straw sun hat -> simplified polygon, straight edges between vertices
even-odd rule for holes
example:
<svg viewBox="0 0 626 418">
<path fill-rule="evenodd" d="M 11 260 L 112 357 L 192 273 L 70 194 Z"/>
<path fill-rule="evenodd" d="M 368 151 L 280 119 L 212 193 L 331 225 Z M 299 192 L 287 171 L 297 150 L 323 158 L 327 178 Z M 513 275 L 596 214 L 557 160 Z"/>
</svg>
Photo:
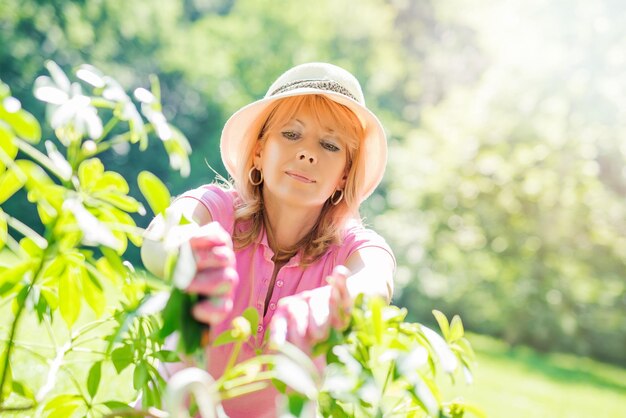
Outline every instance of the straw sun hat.
<svg viewBox="0 0 626 418">
<path fill-rule="evenodd" d="M 308 63 L 296 66 L 283 73 L 270 87 L 264 98 L 245 106 L 232 115 L 226 123 L 221 136 L 221 154 L 223 162 L 230 175 L 234 177 L 238 171 L 239 165 L 245 163 L 242 150 L 247 149 L 246 141 L 253 140 L 252 136 L 246 136 L 247 129 L 265 109 L 277 100 L 287 97 L 312 94 L 323 95 L 332 100 L 349 108 L 359 119 L 364 129 L 365 135 L 359 149 L 361 163 L 357 169 L 357 177 L 361 186 L 359 193 L 361 201 L 366 199 L 374 190 L 380 182 L 384 173 L 387 159 L 387 144 L 385 132 L 377 117 L 366 107 L 361 87 L 357 79 L 349 72 L 337 66 L 326 63 Z"/>
</svg>

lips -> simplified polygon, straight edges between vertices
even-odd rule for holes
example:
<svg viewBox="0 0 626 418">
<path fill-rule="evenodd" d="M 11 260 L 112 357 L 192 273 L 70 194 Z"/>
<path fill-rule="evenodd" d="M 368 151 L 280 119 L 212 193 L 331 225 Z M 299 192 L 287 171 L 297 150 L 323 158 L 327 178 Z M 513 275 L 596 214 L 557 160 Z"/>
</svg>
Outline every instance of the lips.
<svg viewBox="0 0 626 418">
<path fill-rule="evenodd" d="M 286 174 L 290 177 L 298 181 L 305 183 L 315 183 L 315 180 L 312 179 L 301 173 L 292 171 L 287 171 Z"/>
</svg>

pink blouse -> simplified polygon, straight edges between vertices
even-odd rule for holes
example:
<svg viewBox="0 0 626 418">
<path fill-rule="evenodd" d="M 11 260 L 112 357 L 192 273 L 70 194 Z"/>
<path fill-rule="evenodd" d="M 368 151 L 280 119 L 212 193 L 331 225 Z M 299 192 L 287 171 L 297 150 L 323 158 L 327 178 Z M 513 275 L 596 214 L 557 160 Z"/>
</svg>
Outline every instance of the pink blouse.
<svg viewBox="0 0 626 418">
<path fill-rule="evenodd" d="M 257 329 L 257 337 L 244 344 L 238 357 L 238 363 L 265 351 L 264 337 L 280 298 L 327 285 L 325 280 L 335 266 L 344 264 L 351 254 L 360 249 L 367 247 L 378 247 L 388 251 L 393 259 L 393 253 L 383 238 L 372 230 L 365 228 L 355 221 L 345 228 L 343 242 L 339 245 L 331 245 L 325 254 L 315 262 L 303 268 L 299 266 L 300 256 L 299 252 L 278 271 L 267 312 L 263 314 L 264 304 L 274 269 L 272 258 L 274 254 L 268 244 L 265 231 L 249 246 L 235 252 L 238 273 L 240 280 L 235 296 L 233 310 L 223 321 L 211 328 L 212 339 L 231 327 L 231 320 L 250 306 L 256 307 L 261 319 Z M 238 196 L 235 190 L 225 190 L 215 185 L 206 185 L 185 193 L 179 198 L 194 198 L 205 206 L 210 213 L 213 220 L 219 223 L 230 234 L 241 225 L 235 225 L 234 216 L 234 204 Z M 231 418 L 250 417 L 276 417 L 277 390 L 269 383 L 267 388 L 223 402 L 226 412 Z M 232 351 L 232 345 L 228 344 L 218 347 L 208 347 L 206 351 L 207 367 L 210 374 L 216 378 L 222 375 Z"/>
</svg>

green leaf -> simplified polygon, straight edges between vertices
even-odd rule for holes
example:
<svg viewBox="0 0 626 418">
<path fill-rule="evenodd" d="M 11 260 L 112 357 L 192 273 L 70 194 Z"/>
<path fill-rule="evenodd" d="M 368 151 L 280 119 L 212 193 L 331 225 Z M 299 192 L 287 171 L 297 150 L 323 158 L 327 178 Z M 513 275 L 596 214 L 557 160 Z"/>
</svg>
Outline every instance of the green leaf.
<svg viewBox="0 0 626 418">
<path fill-rule="evenodd" d="M 127 412 L 133 411 L 133 407 L 132 409 L 128 404 L 118 401 L 112 400 L 111 401 L 107 401 L 102 403 L 102 405 L 106 406 L 111 412 L 120 412 L 129 411 Z"/>
<path fill-rule="evenodd" d="M 336 399 L 331 396 L 328 392 L 321 392 L 319 398 L 318 403 L 322 416 L 331 416 L 334 418 L 351 418 L 351 415 L 348 415 L 344 410 L 341 405 L 339 405 Z"/>
<path fill-rule="evenodd" d="M 29 237 L 25 237 L 20 240 L 20 247 L 33 259 L 42 258 L 43 251 L 41 247 L 39 247 L 33 239 Z"/>
<path fill-rule="evenodd" d="M 13 113 L 3 110 L 0 105 L 0 119 L 3 119 L 8 122 L 19 137 L 33 144 L 37 144 L 41 138 L 41 128 L 39 123 L 35 117 L 27 111 L 20 109 Z"/>
<path fill-rule="evenodd" d="M 4 152 L 4 155 L 0 154 L 0 173 L 4 172 L 6 168 L 6 164 L 5 159 L 14 160 L 18 152 L 18 148 L 15 144 L 13 140 L 13 135 L 8 125 L 7 125 L 0 119 L 0 153 Z"/>
<path fill-rule="evenodd" d="M 256 332 L 259 321 L 259 314 L 257 310 L 253 307 L 249 307 L 242 313 L 241 317 L 242 316 L 250 323 L 250 327 L 253 332 Z"/>
<path fill-rule="evenodd" d="M 174 351 L 166 350 L 161 350 L 152 354 L 153 357 L 164 362 L 179 362 L 180 360 L 179 356 L 177 355 L 179 354 Z"/>
<path fill-rule="evenodd" d="M 124 195 L 129 193 L 129 187 L 127 182 L 125 178 L 120 174 L 116 172 L 112 171 L 107 171 L 102 174 L 102 176 L 97 179 L 94 186 L 94 190 L 103 191 L 107 190 L 115 192 Z"/>
<path fill-rule="evenodd" d="M 32 390 L 22 383 L 17 381 L 13 381 L 12 384 L 12 388 L 15 393 L 21 396 L 29 399 L 34 401 L 35 400 L 35 396 Z"/>
<path fill-rule="evenodd" d="M 175 170 L 179 171 L 182 177 L 187 177 L 190 172 L 189 154 L 191 151 L 188 140 L 180 130 L 170 125 L 168 125 L 173 135 L 170 139 L 162 142 L 169 157 L 170 167 Z"/>
<path fill-rule="evenodd" d="M 35 188 L 37 192 L 43 193 L 47 200 L 51 202 L 55 202 L 55 200 L 59 200 L 59 207 L 61 206 L 67 189 L 61 186 L 55 184 L 47 173 L 39 164 L 29 160 L 19 159 L 15 161 L 15 162 L 18 167 L 27 177 L 26 186 L 29 191 Z"/>
<path fill-rule="evenodd" d="M 300 417 L 305 410 L 308 403 L 308 399 L 304 396 L 297 393 L 293 394 L 293 393 L 288 395 L 288 409 L 290 413 L 295 417 Z"/>
<path fill-rule="evenodd" d="M 67 264 L 67 257 L 56 257 L 45 266 L 42 275 L 43 280 L 45 281 L 58 279 L 64 270 Z"/>
<path fill-rule="evenodd" d="M 71 404 L 76 404 L 76 408 L 81 401 L 80 395 L 76 394 L 63 394 L 57 396 L 49 401 L 44 408 L 44 411 L 49 411 Z"/>
<path fill-rule="evenodd" d="M 99 317 L 103 314 L 106 307 L 106 299 L 103 288 L 96 277 L 90 274 L 87 274 L 85 270 L 83 270 L 82 281 L 82 285 L 83 295 L 87 303 L 93 310 L 97 317 Z"/>
<path fill-rule="evenodd" d="M 450 342 L 453 342 L 463 337 L 464 333 L 464 329 L 461 318 L 456 314 L 452 319 L 450 326 L 450 333 L 449 338 L 446 339 Z"/>
<path fill-rule="evenodd" d="M 97 181 L 103 176 L 104 172 L 104 166 L 101 161 L 97 158 L 92 158 L 82 162 L 78 169 L 78 176 L 82 189 L 89 190 L 95 187 Z"/>
<path fill-rule="evenodd" d="M 0 208 L 0 250 L 2 250 L 3 249 L 8 238 L 8 227 L 7 222 L 4 216 L 3 217 L 4 213 Z"/>
<path fill-rule="evenodd" d="M 180 340 L 183 344 L 183 349 L 184 353 L 189 354 L 195 353 L 201 346 L 202 334 L 206 328 L 206 324 L 200 323 L 192 316 L 191 312 L 193 305 L 198 298 L 183 292 L 183 302 L 182 309 L 179 313 L 181 320 L 180 332 L 181 336 Z"/>
<path fill-rule="evenodd" d="M 101 371 L 102 361 L 97 361 L 99 362 L 94 363 L 89 371 L 87 381 L 87 386 L 88 392 L 92 399 L 94 398 L 98 390 L 101 378 Z"/>
<path fill-rule="evenodd" d="M 466 338 L 462 337 L 455 341 L 453 345 L 456 349 L 460 351 L 462 357 L 466 359 L 468 363 L 474 363 L 476 360 L 475 354 L 469 342 Z"/>
<path fill-rule="evenodd" d="M 52 410 L 46 418 L 64 418 L 71 417 L 80 405 L 80 404 L 76 403 L 73 403 L 64 405 Z"/>
<path fill-rule="evenodd" d="M 423 333 L 439 358 L 440 363 L 444 371 L 451 374 L 456 368 L 458 364 L 458 360 L 444 339 L 438 334 L 429 328 L 422 326 L 421 329 Z"/>
<path fill-rule="evenodd" d="M 111 207 L 104 210 L 97 211 L 97 215 L 96 218 L 101 224 L 112 236 L 115 239 L 109 243 L 108 237 L 106 246 L 115 249 L 118 255 L 122 255 L 126 250 L 128 243 L 127 234 L 114 227 L 120 222 L 113 212 L 119 209 Z"/>
<path fill-rule="evenodd" d="M 138 212 L 142 206 L 141 203 L 132 197 L 112 191 L 99 191 L 92 194 L 96 198 L 111 204 L 118 208 L 127 212 Z"/>
<path fill-rule="evenodd" d="M 59 307 L 61 315 L 70 330 L 80 314 L 80 305 L 82 298 L 78 284 L 81 279 L 81 275 L 80 268 L 76 266 L 69 266 L 64 272 L 60 279 L 59 286 Z"/>
<path fill-rule="evenodd" d="M 449 323 L 445 315 L 441 312 L 437 310 L 433 310 L 432 312 L 436 319 L 441 330 L 443 337 L 447 340 L 449 340 L 450 330 Z"/>
<path fill-rule="evenodd" d="M 163 324 L 158 334 L 161 339 L 164 339 L 175 331 L 180 327 L 184 295 L 183 292 L 178 289 L 173 289 L 162 312 Z"/>
<path fill-rule="evenodd" d="M 216 337 L 211 346 L 216 347 L 231 343 L 238 341 L 238 339 L 231 334 L 233 334 L 231 329 L 227 329 L 229 330 L 224 331 Z"/>
<path fill-rule="evenodd" d="M 171 196 L 167 188 L 157 176 L 147 171 L 142 171 L 138 176 L 138 185 L 142 194 L 148 203 L 155 216 L 159 214 L 164 214 L 165 210 L 170 204 Z"/>
<path fill-rule="evenodd" d="M 123 261 L 119 255 L 113 250 L 105 247 L 100 248 L 100 249 L 106 260 L 108 265 L 115 273 L 121 277 L 126 277 L 128 271 L 124 265 Z M 97 266 L 100 267 L 100 265 Z"/>
<path fill-rule="evenodd" d="M 111 354 L 111 359 L 116 370 L 118 374 L 120 373 L 134 361 L 133 350 L 132 346 L 128 345 L 124 345 L 115 349 Z"/>
<path fill-rule="evenodd" d="M 59 300 L 58 295 L 54 289 L 45 286 L 41 286 L 41 294 L 47 303 L 51 310 L 53 310 L 53 311 L 57 309 L 59 304 Z"/>
<path fill-rule="evenodd" d="M 11 168 L 6 171 L 0 175 L 0 205 L 6 201 L 14 194 L 23 187 L 26 182 L 26 178 L 21 172 L 17 172 L 15 168 Z"/>
<path fill-rule="evenodd" d="M 17 135 L 18 136 L 32 143 L 38 143 L 41 138 L 41 128 L 38 122 L 34 116 L 21 108 L 21 103 L 13 97 L 7 97 L 0 101 L 0 120 L 6 121 Z"/>
<path fill-rule="evenodd" d="M 18 284 L 19 290 L 17 294 L 14 298 L 11 303 L 12 312 L 15 316 L 20 307 L 23 307 L 25 304 L 25 302 L 29 292 L 29 287 L 27 286 L 23 286 L 20 284 Z"/>
<path fill-rule="evenodd" d="M 148 381 L 149 377 L 148 369 L 146 363 L 142 361 L 138 363 L 134 370 L 133 375 L 133 387 L 137 390 L 141 390 Z"/>
<path fill-rule="evenodd" d="M 435 392 L 433 390 L 433 386 L 429 381 L 418 374 L 415 382 L 413 382 L 412 394 L 417 402 L 428 412 L 430 417 L 439 417 L 440 405 Z"/>
<path fill-rule="evenodd" d="M 370 300 L 369 305 L 374 335 L 377 343 L 380 344 L 382 340 L 384 330 L 384 326 L 382 316 L 382 310 L 384 303 L 382 299 L 377 297 L 375 297 Z"/>
</svg>

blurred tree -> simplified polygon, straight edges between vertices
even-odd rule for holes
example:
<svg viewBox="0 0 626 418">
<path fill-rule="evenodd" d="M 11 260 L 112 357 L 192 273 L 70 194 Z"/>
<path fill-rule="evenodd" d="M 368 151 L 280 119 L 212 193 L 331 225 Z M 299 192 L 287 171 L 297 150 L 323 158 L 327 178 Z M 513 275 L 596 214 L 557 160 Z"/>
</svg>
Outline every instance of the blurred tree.
<svg viewBox="0 0 626 418">
<path fill-rule="evenodd" d="M 510 343 L 529 343 L 541 349 L 569 350 L 626 364 L 625 276 L 626 256 L 625 145 L 619 138 L 624 132 L 624 96 L 616 93 L 626 89 L 626 79 L 616 70 L 625 59 L 621 46 L 626 33 L 626 14 L 613 3 L 536 2 L 499 5 L 492 3 L 477 11 L 457 10 L 478 31 L 481 44 L 491 62 L 479 83 L 474 88 L 458 89 L 441 103 L 424 109 L 421 127 L 408 133 L 405 141 L 394 148 L 388 191 L 390 210 L 376 219 L 401 256 L 398 278 L 405 286 L 399 299 L 415 316 L 424 317 L 432 304 L 461 314 L 472 329 L 503 336 Z"/>
<path fill-rule="evenodd" d="M 381 188 L 367 203 L 363 214 L 389 238 L 398 256 L 399 301 L 421 320 L 428 320 L 432 306 L 461 312 L 471 328 L 504 336 L 511 342 L 528 342 L 540 347 L 572 350 L 624 361 L 624 260 L 626 256 L 624 217 L 624 142 L 618 140 L 624 128 L 625 88 L 621 71 L 626 59 L 621 47 L 626 22 L 618 2 L 606 0 L 587 5 L 573 0 L 516 2 L 472 1 L 460 5 L 452 1 L 363 0 L 356 6 L 352 1 L 282 2 L 244 0 L 82 1 L 3 0 L 0 4 L 0 77 L 13 87 L 13 92 L 40 120 L 44 110 L 33 98 L 29 87 L 46 59 L 53 59 L 66 69 L 89 61 L 128 86 L 143 83 L 133 75 L 156 73 L 162 82 L 164 113 L 188 137 L 194 150 L 189 178 L 171 175 L 164 160 L 147 159 L 134 148 L 121 148 L 104 163 L 127 178 L 136 178 L 139 167 L 132 163 L 143 157 L 141 167 L 157 174 L 175 194 L 214 179 L 208 164 L 224 176 L 218 150 L 219 135 L 225 119 L 239 107 L 262 96 L 270 82 L 287 67 L 305 61 L 331 61 L 352 70 L 362 82 L 369 104 L 390 132 L 390 170 Z M 8 213 L 23 213 L 19 198 L 2 205 Z M 131 193 L 137 195 L 136 184 L 130 182 Z"/>
</svg>

